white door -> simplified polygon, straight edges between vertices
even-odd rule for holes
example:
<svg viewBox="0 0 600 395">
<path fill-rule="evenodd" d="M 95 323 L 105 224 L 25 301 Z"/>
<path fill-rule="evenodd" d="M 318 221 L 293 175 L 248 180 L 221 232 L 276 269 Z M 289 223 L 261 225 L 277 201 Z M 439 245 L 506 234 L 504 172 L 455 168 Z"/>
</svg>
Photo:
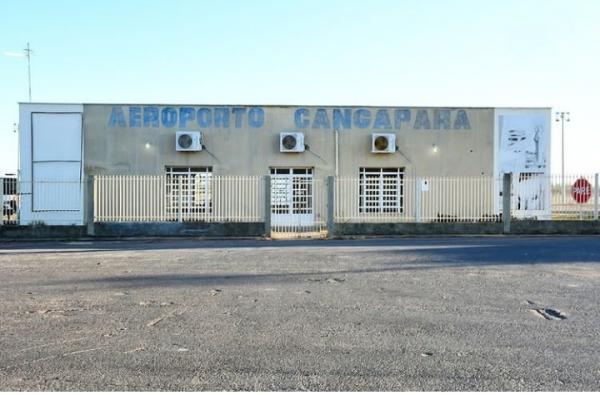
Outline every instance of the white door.
<svg viewBox="0 0 600 395">
<path fill-rule="evenodd" d="M 314 197 L 313 172 L 311 168 L 271 168 L 271 224 L 274 226 L 298 226 L 307 227 L 314 225 Z"/>
</svg>

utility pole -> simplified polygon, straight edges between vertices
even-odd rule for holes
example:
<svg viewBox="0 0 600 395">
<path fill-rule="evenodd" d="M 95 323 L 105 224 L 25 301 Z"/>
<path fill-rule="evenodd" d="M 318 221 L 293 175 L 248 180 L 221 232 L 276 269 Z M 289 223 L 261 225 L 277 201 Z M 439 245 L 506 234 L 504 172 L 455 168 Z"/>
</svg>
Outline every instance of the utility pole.
<svg viewBox="0 0 600 395">
<path fill-rule="evenodd" d="M 28 66 L 28 92 L 29 102 L 33 101 L 32 100 L 31 85 L 31 61 L 30 63 L 31 56 L 30 56 L 32 51 L 30 48 L 29 42 L 28 41 L 27 46 L 24 50 L 25 53 L 27 58 Z"/>
<path fill-rule="evenodd" d="M 561 122 L 561 180 L 563 192 L 563 201 L 562 199 L 563 205 L 566 201 L 566 194 L 565 171 L 564 140 L 564 129 L 565 121 L 570 122 L 570 112 L 556 112 L 556 117 L 555 122 Z"/>
</svg>

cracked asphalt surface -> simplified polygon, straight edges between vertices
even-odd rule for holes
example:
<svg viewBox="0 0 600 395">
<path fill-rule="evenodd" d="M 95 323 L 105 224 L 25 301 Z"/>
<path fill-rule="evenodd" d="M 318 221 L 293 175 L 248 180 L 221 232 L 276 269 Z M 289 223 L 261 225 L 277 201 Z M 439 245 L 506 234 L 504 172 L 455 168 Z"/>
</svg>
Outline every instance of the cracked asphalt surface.
<svg viewBox="0 0 600 395">
<path fill-rule="evenodd" d="M 288 241 L 234 240 L 228 241 L 160 240 L 53 243 L 0 243 L 0 390 L 530 390 L 600 390 L 600 237 L 462 237 L 458 238 Z"/>
</svg>

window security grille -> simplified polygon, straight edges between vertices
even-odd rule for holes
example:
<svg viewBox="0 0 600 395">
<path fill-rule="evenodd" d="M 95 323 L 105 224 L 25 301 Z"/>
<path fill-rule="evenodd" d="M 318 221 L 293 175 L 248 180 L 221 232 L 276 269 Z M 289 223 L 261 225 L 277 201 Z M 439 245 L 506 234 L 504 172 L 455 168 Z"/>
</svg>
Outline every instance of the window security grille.
<svg viewBox="0 0 600 395">
<path fill-rule="evenodd" d="M 181 214 L 212 213 L 212 190 L 211 186 L 212 172 L 212 167 L 166 167 L 167 206 L 168 212 L 172 214 Z"/>
<path fill-rule="evenodd" d="M 4 178 L 0 178 L 3 182 L 2 190 L 3 188 L 3 195 L 16 195 L 17 193 L 17 179 L 15 178 Z"/>
<path fill-rule="evenodd" d="M 313 173 L 311 168 L 271 168 L 271 212 L 274 214 L 312 214 L 313 210 Z"/>
<path fill-rule="evenodd" d="M 360 186 L 359 191 L 359 213 L 403 213 L 404 207 L 404 168 L 361 168 L 359 179 Z"/>
</svg>

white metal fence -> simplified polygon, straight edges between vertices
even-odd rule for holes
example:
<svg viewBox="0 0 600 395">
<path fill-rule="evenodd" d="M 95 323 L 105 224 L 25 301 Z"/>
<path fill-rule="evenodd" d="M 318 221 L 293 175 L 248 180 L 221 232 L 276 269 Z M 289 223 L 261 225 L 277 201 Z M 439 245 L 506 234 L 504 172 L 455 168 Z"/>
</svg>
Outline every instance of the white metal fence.
<svg viewBox="0 0 600 395">
<path fill-rule="evenodd" d="M 0 225 L 7 224 L 17 224 L 18 217 L 19 197 L 17 190 L 17 178 L 0 178 L 0 190 L 2 193 L 2 214 L 0 218 Z"/>
<path fill-rule="evenodd" d="M 272 238 L 288 238 L 303 237 L 318 238 L 327 236 L 327 184 L 325 180 L 315 179 L 310 175 L 290 175 L 290 177 L 277 175 L 271 177 L 271 214 L 270 221 Z"/>
<path fill-rule="evenodd" d="M 98 175 L 93 178 L 93 196 L 85 195 L 85 182 L 54 181 L 32 182 L 1 179 L 3 210 L 0 225 L 47 222 L 73 217 L 73 223 L 82 216 L 88 199 L 93 199 L 93 219 L 97 222 L 160 222 L 164 221 L 211 222 L 266 222 L 265 211 L 270 209 L 271 232 L 281 236 L 303 234 L 317 236 L 327 234 L 328 210 L 333 210 L 333 223 L 435 222 L 471 222 L 500 221 L 502 212 L 502 180 L 489 177 L 405 177 L 403 172 L 367 172 L 356 178 L 334 178 L 331 198 L 328 180 L 313 177 L 312 173 L 283 175 L 278 173 L 271 176 L 270 202 L 266 202 L 265 180 L 263 176 L 214 176 L 208 172 L 186 177 L 163 175 Z M 598 219 L 599 205 L 599 186 L 597 174 L 581 174 L 564 176 L 522 173 L 513 175 L 511 199 L 511 216 L 516 219 L 591 220 Z"/>
<path fill-rule="evenodd" d="M 498 194 L 500 182 L 490 177 L 420 177 L 412 178 L 395 175 L 390 177 L 356 178 L 337 178 L 335 182 L 334 215 L 336 222 L 448 222 L 466 221 L 470 222 L 499 221 L 501 206 L 497 207 L 494 197 Z"/>
<path fill-rule="evenodd" d="M 598 219 L 599 215 L 600 185 L 599 175 L 597 174 L 578 174 L 565 175 L 564 178 L 560 175 L 555 175 L 549 176 L 550 191 L 550 202 L 552 209 L 552 219 L 559 220 L 579 220 Z"/>
<path fill-rule="evenodd" d="M 78 181 L 61 180 L 27 181 L 19 181 L 12 179 L 13 186 L 7 191 L 5 187 L 2 198 L 3 202 L 3 212 L 2 225 L 32 225 L 43 224 L 50 225 L 58 223 L 65 224 L 81 224 L 83 207 L 84 182 Z"/>
<path fill-rule="evenodd" d="M 261 176 L 215 176 L 193 177 L 170 177 L 162 175 L 133 176 L 129 175 L 99 175 L 94 178 L 94 220 L 98 222 L 145 222 L 168 221 L 241 222 L 264 222 L 264 182 Z"/>
</svg>

